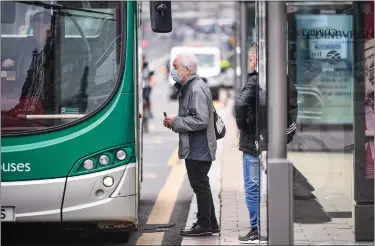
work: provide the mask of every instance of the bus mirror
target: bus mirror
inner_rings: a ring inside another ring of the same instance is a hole
[[[160,33],[168,33],[172,31],[172,22],[171,5],[171,1],[150,1],[150,13],[151,27],[153,31],[153,32]]]
[[[16,3],[12,1],[1,1],[1,23],[7,24],[11,24],[15,23],[16,9]]]

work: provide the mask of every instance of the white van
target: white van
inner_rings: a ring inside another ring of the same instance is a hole
[[[200,77],[207,83],[211,91],[213,100],[218,100],[220,92],[220,81],[219,77],[221,72],[221,58],[220,49],[215,47],[199,47],[185,46],[183,47],[174,47],[171,49],[170,60],[170,67],[173,68],[173,62],[176,56],[184,53],[193,54],[197,57],[198,63],[198,67],[197,72]],[[177,92],[174,86],[175,83],[169,74],[170,94],[170,99],[177,99]]]

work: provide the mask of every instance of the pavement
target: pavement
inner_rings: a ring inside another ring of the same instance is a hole
[[[179,231],[184,228],[187,220],[190,204],[193,197],[193,193],[187,178],[186,169],[183,161],[179,160],[177,155],[178,135],[162,126],[163,112],[166,112],[170,116],[177,115],[178,109],[178,104],[177,100],[170,100],[168,96],[169,88],[169,84],[165,77],[165,72],[163,66],[169,54],[164,55],[152,60],[152,56],[148,56],[152,61],[152,65],[155,69],[157,78],[157,83],[151,95],[152,99],[152,110],[154,117],[149,123],[149,133],[145,134],[143,139],[144,147],[144,180],[141,189],[140,230],[132,234],[130,239],[127,245],[180,245],[182,240]],[[222,101],[216,101],[214,104],[220,115],[224,115],[227,110]],[[186,44],[192,40],[186,40]]]
[[[294,198],[294,245],[373,245],[373,242],[354,242],[354,221],[352,217],[353,197],[351,185],[353,180],[351,167],[352,154],[322,153],[289,152],[288,156],[301,176],[294,181],[295,193],[301,195]],[[216,160],[210,173],[210,180],[217,215],[220,220],[221,231],[219,235],[215,235],[208,237],[184,237],[180,245],[239,245],[238,236],[247,233],[249,229],[249,216],[245,201],[243,184],[242,161],[242,154],[238,149],[238,134],[234,118],[230,115],[224,119],[227,130],[225,138],[219,141],[218,159]],[[261,236],[267,236],[267,229],[272,226],[267,224],[267,200],[261,200]],[[187,227],[196,221],[197,206],[195,198],[191,202],[187,223]],[[315,190],[312,194],[311,186]],[[310,186],[305,184],[309,182]]]

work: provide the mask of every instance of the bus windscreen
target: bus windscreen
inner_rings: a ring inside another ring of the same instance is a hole
[[[15,6],[15,23],[1,23],[1,105],[1,127],[2,133],[35,131],[67,124],[77,120],[90,114],[103,104],[110,96],[118,83],[121,65],[119,57],[121,53],[122,32],[119,26],[127,26],[123,23],[122,13],[124,4],[120,2],[92,2],[88,5],[83,2],[59,2],[56,8],[50,4],[44,5],[38,2],[12,2]]]

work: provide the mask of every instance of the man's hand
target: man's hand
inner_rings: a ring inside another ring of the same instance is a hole
[[[9,59],[5,59],[2,63],[2,67],[7,68],[13,67],[15,64],[15,63],[12,59],[8,58]]]
[[[172,129],[173,127],[173,118],[171,117],[165,117],[163,121],[163,125],[168,128]]]

